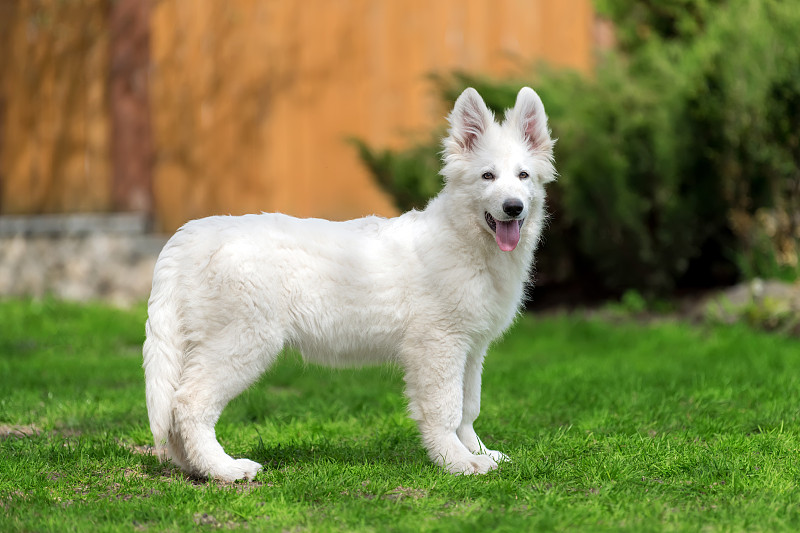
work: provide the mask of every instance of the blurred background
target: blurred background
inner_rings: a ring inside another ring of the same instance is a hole
[[[531,85],[542,97],[551,120],[560,179],[549,188],[550,223],[537,260],[536,294],[542,303],[578,303],[627,295],[627,302],[651,302],[688,292],[762,279],[796,287],[800,247],[800,3],[788,0],[434,0],[234,0],[0,0],[0,294],[47,294],[78,299],[105,298],[121,303],[146,299],[154,258],[167,235],[189,220],[208,215],[271,211],[341,220],[371,214],[390,216],[425,203],[440,187],[438,152],[448,110],[464,86],[475,86],[494,110],[510,107],[520,86]]]
[[[397,212],[390,197],[379,191],[347,138],[357,137],[377,146],[403,147],[408,138],[442,124],[446,109],[433,90],[427,75],[460,69],[501,76],[541,58],[588,73],[591,69],[593,12],[588,0],[555,2],[502,0],[441,1],[359,0],[235,0],[51,0],[4,0],[0,24],[3,86],[2,213],[22,213],[134,210],[151,213],[159,230],[172,232],[187,220],[212,214],[281,211],[298,216],[318,216],[341,219],[372,213],[391,215]]]

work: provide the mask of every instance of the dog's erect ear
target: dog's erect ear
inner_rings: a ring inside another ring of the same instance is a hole
[[[543,103],[537,93],[529,87],[523,87],[518,93],[515,105],[506,117],[509,122],[518,128],[531,150],[537,152],[543,152],[552,154],[553,144],[551,139]]]
[[[479,139],[487,130],[489,126],[494,120],[493,116],[476,90],[472,88],[466,88],[457,100],[448,119],[450,123],[449,136],[445,143],[446,150],[452,152],[456,149],[460,153],[473,151]]]

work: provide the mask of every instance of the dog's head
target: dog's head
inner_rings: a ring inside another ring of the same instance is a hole
[[[442,174],[454,194],[463,195],[464,201],[482,228],[492,236],[501,250],[510,251],[515,249],[520,240],[523,226],[527,220],[540,226],[544,215],[544,184],[553,180],[556,174],[553,164],[553,146],[542,101],[533,89],[525,87],[519,91],[514,108],[506,110],[504,122],[498,124],[476,90],[468,88],[460,95],[448,119],[450,123],[449,135],[444,139],[443,166]]]

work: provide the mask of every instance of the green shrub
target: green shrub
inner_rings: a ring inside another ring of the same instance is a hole
[[[725,0],[660,0],[656,2],[643,2],[639,0],[595,0],[594,5],[599,14],[612,20],[615,27],[615,35],[621,49],[627,52],[634,52],[653,41],[676,41],[685,44],[702,34],[709,21],[716,13]]]
[[[413,209],[422,209],[428,200],[440,191],[443,181],[438,173],[441,166],[438,153],[439,149],[437,143],[422,144],[400,152],[384,149],[374,149],[359,139],[350,139],[356,148],[362,161],[371,172],[377,184],[392,197],[397,208],[404,212]]]
[[[800,201],[800,50],[795,44],[800,33],[800,6],[797,2],[741,0],[730,5],[709,28],[706,36],[691,49],[688,58],[699,72],[694,91],[690,96],[690,111],[697,132],[706,131],[705,136],[697,135],[699,141],[705,141],[705,159],[709,173],[722,177],[721,193],[727,205],[730,228],[737,237],[736,259],[742,271],[749,276],[771,276],[797,272]]]

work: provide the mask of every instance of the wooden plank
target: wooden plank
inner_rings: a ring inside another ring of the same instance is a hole
[[[134,211],[151,214],[153,209],[152,182],[153,149],[149,101],[149,86],[148,71],[150,63],[150,0],[117,0],[111,4],[110,21],[110,70],[109,75],[110,93],[112,181],[112,207],[118,211]]]

